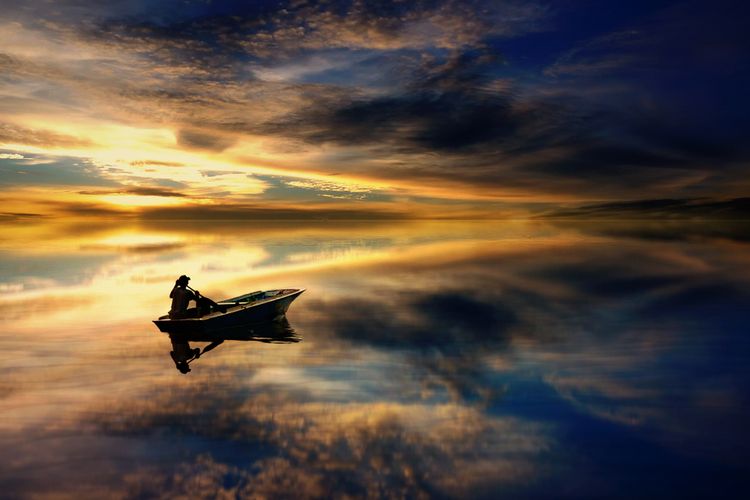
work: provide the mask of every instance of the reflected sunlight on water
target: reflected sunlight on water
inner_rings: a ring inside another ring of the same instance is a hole
[[[0,486],[13,497],[55,494],[128,497],[195,495],[411,496],[493,497],[501,491],[514,497],[603,495],[716,494],[739,487],[750,448],[746,430],[749,343],[745,336],[750,289],[748,238],[704,226],[443,221],[439,222],[284,223],[10,224],[0,237],[0,445]],[[190,274],[193,286],[216,300],[260,289],[303,287],[308,291],[293,303],[283,332],[257,332],[220,344],[192,362],[192,373],[181,375],[170,358],[171,341],[150,322],[169,309],[168,291],[179,274]]]

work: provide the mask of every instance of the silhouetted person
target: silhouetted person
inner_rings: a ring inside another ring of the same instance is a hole
[[[188,362],[199,357],[201,352],[199,348],[192,349],[187,341],[183,340],[176,340],[170,337],[172,344],[172,350],[170,354],[177,368],[181,373],[185,374],[191,371]]]
[[[216,340],[212,342],[202,350],[199,348],[191,348],[188,340],[170,335],[170,339],[172,344],[172,349],[170,355],[174,362],[176,367],[182,374],[186,374],[191,371],[190,364],[193,360],[197,359],[207,352],[212,350],[223,343],[223,339]]]
[[[191,372],[191,364],[197,359],[221,345],[227,340],[246,341],[254,341],[266,343],[295,343],[301,341],[284,315],[280,320],[255,324],[250,328],[244,328],[240,331],[227,330],[221,334],[212,334],[208,337],[204,334],[186,332],[179,334],[170,334],[172,349],[169,353],[177,368],[183,375]],[[189,341],[206,342],[211,338],[211,342],[202,349],[196,348],[191,348]]]
[[[197,290],[193,290],[188,287],[188,282],[190,279],[187,275],[182,275],[176,280],[175,285],[170,293],[170,298],[172,298],[172,306],[169,315],[170,319],[177,319],[194,318],[209,314],[215,310],[225,313],[227,310],[225,306],[219,304],[208,298],[201,295]],[[191,300],[196,301],[196,307],[188,309],[188,305]]]
[[[200,295],[188,289],[187,286],[190,279],[187,275],[182,275],[176,280],[175,285],[170,293],[170,297],[172,300],[172,305],[169,314],[170,319],[182,319],[188,317],[194,317],[197,315],[197,311],[191,311],[192,314],[188,314],[188,306],[190,301],[193,300],[197,301]]]

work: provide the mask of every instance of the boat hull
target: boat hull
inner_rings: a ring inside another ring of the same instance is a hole
[[[153,321],[160,331],[171,334],[210,334],[230,331],[260,323],[271,321],[284,315],[293,301],[302,293],[305,289],[288,289],[263,292],[265,294],[280,292],[275,295],[246,303],[233,303],[231,299],[219,303],[228,308],[226,313],[217,312],[198,318],[172,319],[164,317]]]

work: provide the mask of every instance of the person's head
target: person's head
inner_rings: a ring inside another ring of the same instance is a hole
[[[189,277],[185,275],[181,275],[176,281],[177,286],[185,287],[187,286],[190,279]]]
[[[176,368],[183,374],[186,374],[191,371],[191,370],[188,363],[184,361],[176,364]]]

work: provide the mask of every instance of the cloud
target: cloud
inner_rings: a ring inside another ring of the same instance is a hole
[[[242,466],[210,456],[179,462],[168,473],[160,473],[145,466],[129,475],[127,482],[132,494],[141,496],[178,495],[200,484],[202,493],[214,496],[232,491],[239,496],[285,496],[289,495],[330,496],[338,493],[371,496],[384,490],[402,492],[409,496],[471,496],[471,492],[492,485],[497,490],[523,482],[537,469],[530,460],[548,448],[545,426],[508,418],[489,418],[474,410],[445,405],[430,407],[384,403],[339,405],[333,419],[325,406],[312,402],[291,402],[262,390],[257,393],[232,398],[216,393],[191,408],[171,395],[159,394],[159,405],[136,401],[116,419],[109,418],[110,412],[100,412],[94,424],[107,434],[122,436],[150,435],[165,427],[181,435],[227,440],[253,458],[250,466]],[[217,418],[212,426],[195,425],[209,415]],[[306,425],[301,429],[289,415],[304,416]],[[475,454],[478,445],[484,450],[480,457]],[[493,473],[489,479],[485,472],[491,469]]]
[[[8,221],[15,221],[22,220],[35,219],[40,218],[46,216],[44,214],[34,213],[12,212],[0,212],[0,219]]]
[[[239,173],[235,170],[202,170],[201,175],[205,177],[217,177],[227,175],[236,175]]]
[[[197,16],[186,24],[167,26],[148,20],[130,22],[126,19],[91,24],[91,20],[82,21],[89,29],[77,31],[75,23],[65,25],[58,20],[46,28],[59,36],[114,55],[114,48],[124,49],[127,56],[114,59],[116,65],[125,65],[151,71],[158,83],[158,90],[127,77],[106,89],[93,79],[81,82],[66,76],[63,84],[77,93],[84,90],[116,117],[148,117],[154,121],[169,120],[177,129],[178,145],[204,151],[219,152],[236,143],[239,134],[263,135],[270,127],[260,125],[279,112],[269,114],[269,89],[283,103],[280,112],[321,100],[341,100],[342,89],[314,85],[303,87],[236,82],[237,73],[215,72],[209,77],[199,72],[187,79],[175,74],[159,73],[160,69],[179,68],[185,63],[196,68],[206,60],[233,62],[220,56],[222,51],[233,46],[234,37],[248,39],[244,30],[257,30],[258,23],[270,22],[264,9],[249,9],[230,16]],[[434,33],[423,34],[413,30],[411,24],[419,24],[429,17],[428,24],[436,23],[444,27],[447,40],[467,47],[488,30],[492,33],[517,33],[509,24],[523,24],[539,17],[541,11],[532,6],[509,2],[492,6],[480,17],[464,4],[415,6],[399,5],[373,7],[356,1],[340,10],[320,6],[292,8],[289,15],[281,13],[274,21],[280,31],[274,39],[282,40],[283,25],[306,21],[311,32],[340,33],[344,25],[350,25],[352,34],[362,33],[365,25],[373,33],[374,47],[361,47],[377,51],[386,50],[378,40],[392,39],[395,34],[402,33],[400,47],[416,47],[437,39]],[[457,101],[449,112],[462,114],[452,125],[439,129],[429,125],[427,119],[416,125],[417,142],[440,144],[449,140],[452,132],[463,133],[466,127],[473,127],[461,138],[455,140],[458,146],[474,142],[470,132],[480,130],[482,124],[472,126],[472,119],[482,116],[483,108],[461,111],[462,103]],[[400,115],[425,108],[434,124],[450,115],[439,111],[443,104],[450,104],[450,98],[434,104],[422,95],[417,95],[412,104],[409,97],[386,100],[385,105],[395,104]],[[346,115],[374,109],[381,103],[374,103],[366,109],[339,110],[338,119],[344,125],[357,124]],[[268,135],[280,144],[295,139],[282,131]],[[205,44],[203,36],[216,37],[220,43]],[[373,119],[380,122],[381,130],[390,125],[375,115]],[[58,82],[63,78],[51,72],[50,79]],[[469,56],[464,55],[452,63],[456,65]],[[461,42],[456,30],[467,34]],[[201,130],[193,129],[195,123],[201,123]],[[354,132],[367,132],[360,125]],[[112,77],[102,75],[107,83]],[[316,136],[307,136],[315,143]],[[370,154],[363,150],[360,157]]]
[[[111,251],[130,253],[153,253],[172,252],[184,248],[186,245],[182,242],[170,242],[166,243],[154,243],[132,244],[100,244],[82,245],[80,249],[85,251],[90,250],[99,251],[103,250],[113,252]]]
[[[740,198],[725,200],[701,199],[663,199],[627,201],[585,205],[568,209],[556,209],[542,216],[547,217],[574,218],[645,219],[687,219],[720,220],[746,220],[750,213],[750,198]]]
[[[127,217],[128,213],[112,206],[99,203],[93,203],[74,201],[37,201],[36,203],[47,211],[56,215],[88,217]]]
[[[130,164],[132,166],[155,166],[176,167],[181,167],[186,165],[179,162],[174,162],[151,160],[140,160],[138,161],[131,161]]]
[[[263,204],[244,204],[236,203],[228,206],[212,205],[190,205],[186,206],[144,209],[140,213],[140,217],[147,219],[234,220],[253,220],[260,219],[283,220],[374,220],[381,219],[388,220],[409,218],[410,215],[387,208],[379,209],[355,208],[311,207],[302,208]]]
[[[327,100],[319,103],[301,113],[296,112],[264,126],[267,133],[281,133],[298,137],[312,143],[331,142],[347,145],[388,145],[397,154],[406,150],[451,152],[511,135],[518,125],[519,119],[512,113],[510,97],[498,92],[485,91],[481,86],[489,81],[483,70],[499,56],[489,50],[478,53],[462,52],[444,61],[431,62],[423,66],[411,81],[407,92],[366,99],[343,100],[337,95],[338,103]]]
[[[218,152],[222,151],[231,146],[235,142],[231,138],[208,133],[186,130],[179,130],[177,137],[177,143],[181,146],[189,148],[203,149]]]
[[[274,6],[262,4],[234,5],[230,11],[208,7],[202,12],[198,9],[167,22],[142,15],[136,18],[124,16],[105,21],[95,18],[85,25],[85,35],[101,43],[109,43],[113,40],[130,50],[148,53],[156,59],[172,63],[183,60],[186,52],[194,53],[194,61],[205,67],[226,67],[232,64],[231,52],[241,51],[257,58],[284,58],[301,51],[336,48],[388,50],[439,48],[453,48],[475,44],[490,36],[511,36],[537,30],[546,9],[535,2],[504,1],[498,2],[408,2],[388,1],[375,4],[356,0],[330,3],[292,2]]]
[[[292,180],[288,181],[285,181],[285,184],[292,187],[322,191],[356,193],[368,193],[372,191],[371,187],[337,183],[329,181],[305,180]]]
[[[135,187],[127,187],[115,190],[91,191],[80,191],[79,194],[86,195],[94,195],[125,194],[129,194],[141,196],[179,197],[186,197],[186,194],[169,189],[157,187],[141,186]]]
[[[673,126],[654,126],[661,119],[639,115],[596,101],[586,103],[569,91],[556,95],[530,94],[513,82],[501,82],[493,75],[501,56],[494,50],[485,48],[460,51],[444,58],[423,61],[412,73],[404,88],[372,96],[340,96],[324,100],[262,124],[257,133],[301,140],[310,145],[329,145],[349,150],[348,168],[376,177],[397,180],[431,180],[465,185],[469,189],[484,189],[497,192],[535,192],[536,196],[579,193],[592,198],[609,198],[618,193],[642,192],[646,183],[654,193],[674,189],[717,191],[718,184],[705,183],[721,169],[730,177],[745,155],[728,142],[701,137]]]
[[[72,136],[39,129],[31,129],[7,123],[0,123],[0,144],[15,144],[36,146],[50,148],[83,148],[92,145],[91,141]]]
[[[22,159],[10,158],[0,160],[0,186],[7,191],[12,189],[18,191],[20,196],[22,186],[32,189],[46,186],[73,186],[77,187],[90,186],[112,186],[118,184],[110,179],[86,159],[60,156],[35,155],[33,156],[26,156]]]
[[[645,44],[644,33],[638,30],[632,29],[608,33],[587,41],[580,45],[564,53],[549,67],[543,71],[547,76],[568,76],[572,75],[590,77],[615,72],[619,70],[627,70],[644,61],[645,54],[641,50]]]
[[[126,150],[117,159],[136,167],[199,166],[205,170],[225,170],[226,162],[305,175],[335,170],[352,181],[388,185],[391,193],[465,199],[608,200],[642,197],[745,195],[749,185],[742,181],[750,153],[741,140],[748,121],[730,101],[741,101],[736,90],[721,82],[719,92],[705,92],[706,82],[742,81],[743,76],[715,78],[734,67],[743,42],[734,21],[696,4],[649,10],[643,16],[625,19],[615,32],[596,25],[570,42],[569,5],[555,10],[534,1],[461,2],[448,1],[364,3],[359,2],[256,4],[214,3],[173,6],[120,3],[104,6],[72,4],[53,12],[35,1],[6,15],[1,63],[8,79],[3,101],[11,117],[31,113],[77,135],[40,130],[20,122],[0,128],[0,135],[36,147],[85,148],[115,140],[111,133],[96,134],[102,123],[126,124],[132,139],[136,130],[145,131],[132,150],[147,149],[157,163],[142,164]],[[542,31],[546,38],[534,46],[529,35]],[[322,193],[331,200],[342,195]]]
[[[375,4],[356,1],[342,3],[337,10],[313,4],[300,4],[299,8],[289,10],[290,14],[279,26],[250,39],[244,46],[256,54],[267,55],[269,49],[316,49],[336,47],[394,50],[409,48],[417,49],[434,47],[453,48],[475,44],[490,36],[509,36],[535,30],[545,9],[533,2],[517,2],[509,1],[488,3],[474,2],[382,2]],[[264,43],[267,39],[272,40],[272,45]]]

